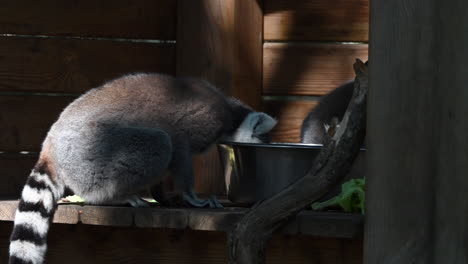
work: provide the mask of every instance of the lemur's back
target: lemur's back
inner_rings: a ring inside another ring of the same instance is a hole
[[[317,105],[306,117],[303,122],[301,129],[301,142],[306,143],[323,144],[326,142],[327,134],[327,127],[329,127],[334,117],[340,122],[346,110],[353,93],[354,86],[354,82],[352,81],[344,84],[322,97]]]
[[[197,152],[204,149],[217,139],[229,123],[230,119],[228,103],[224,96],[206,82],[196,79],[185,80],[159,74],[139,74],[122,77],[91,90],[73,102],[63,111],[58,120],[52,127],[44,143],[40,160],[46,160],[49,164],[53,164],[56,172],[67,186],[90,200],[102,201],[101,196],[87,190],[98,180],[110,186],[114,183],[106,178],[108,160],[115,159],[116,151],[114,147],[122,144],[123,140],[131,135],[118,136],[115,131],[127,128],[158,129],[162,131],[170,138],[153,142],[154,148],[161,148],[158,143],[167,141],[172,145],[173,151],[178,153],[181,146],[189,151]],[[128,154],[121,159],[128,159]],[[139,170],[146,168],[135,168]]]
[[[227,115],[225,106],[227,103],[225,99],[215,88],[200,80],[181,80],[170,76],[159,74],[136,74],[117,79],[97,88],[91,90],[76,100],[65,109],[51,129],[49,136],[53,137],[64,130],[83,131],[101,125],[137,126],[142,127],[156,127],[169,130],[194,131],[198,129],[204,130],[211,125],[212,120],[222,119]],[[191,85],[187,85],[189,81]]]

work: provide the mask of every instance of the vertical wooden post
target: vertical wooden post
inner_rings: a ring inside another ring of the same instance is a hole
[[[468,2],[463,0],[441,1],[374,0],[371,4],[370,54],[370,88],[368,104],[368,185],[365,236],[365,263],[466,263],[468,259],[468,173],[468,48]]]
[[[261,0],[178,0],[177,52],[177,76],[184,76],[201,77],[211,82],[228,94],[239,98],[256,109],[260,105],[262,72],[263,17]],[[224,180],[222,176],[217,150],[213,150],[195,158],[195,166],[196,188],[199,193],[217,193],[224,192]]]

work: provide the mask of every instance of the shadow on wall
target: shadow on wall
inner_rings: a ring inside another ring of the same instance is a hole
[[[316,96],[322,95],[346,81],[354,77],[352,66],[355,56],[365,60],[362,49],[356,48],[343,49],[343,42],[366,42],[368,33],[368,1],[362,0],[337,0],[332,3],[328,1],[274,0],[276,1],[264,1],[264,34],[265,40],[263,58],[263,89],[264,95],[275,95],[274,102],[264,101],[263,110],[279,117],[286,117],[287,124],[280,122],[274,132],[274,139],[296,141],[300,135],[291,136],[291,130],[288,135],[284,135],[285,130],[291,129],[292,122],[297,124],[299,120],[291,121],[291,107],[286,106],[292,102],[281,96],[294,95],[306,95],[314,97],[304,97],[294,98],[302,101],[297,104],[307,109],[298,110],[298,115],[305,116],[309,107],[313,107],[313,102],[304,103],[304,100],[317,100]],[[298,124],[292,129],[296,133],[298,128]]]

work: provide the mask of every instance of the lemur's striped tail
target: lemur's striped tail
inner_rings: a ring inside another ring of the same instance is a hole
[[[16,212],[13,231],[10,240],[10,246],[9,250],[10,254],[9,260],[9,264],[39,264],[43,263],[47,245],[46,240],[49,227],[57,205],[57,201],[63,194],[64,188],[53,180],[49,174],[48,170],[39,168],[43,166],[36,166],[29,177],[23,190],[21,198]]]

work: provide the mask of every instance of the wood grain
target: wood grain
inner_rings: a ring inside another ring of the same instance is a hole
[[[177,50],[177,74],[201,77],[208,80],[228,94],[237,97],[253,107],[257,107],[260,103],[261,90],[262,58],[262,40],[261,36],[263,19],[260,1],[211,0],[191,1],[186,1],[179,2]]]
[[[39,151],[41,143],[50,127],[56,120],[62,110],[69,103],[75,98],[73,97],[45,96],[0,96],[0,123],[2,128],[0,131],[0,151],[9,151],[13,152],[26,151]]]
[[[176,15],[176,9],[177,1],[171,0],[141,0],[137,2],[124,0],[105,0],[97,1],[89,0],[73,1],[47,0],[41,1],[21,0],[11,1],[1,0],[0,5],[0,33],[31,35],[106,37],[133,38],[142,39],[175,39]]]
[[[0,91],[24,91],[66,93],[80,93],[101,84],[105,81],[118,77],[123,74],[140,71],[151,72],[161,72],[175,74],[175,44],[138,43],[128,42],[65,39],[50,39],[5,37],[0,39],[0,57],[2,61],[0,65]]]
[[[132,226],[134,222],[133,219],[134,219],[133,208],[129,207],[105,206],[85,206],[80,208],[80,212],[78,212],[81,223],[86,224],[93,225],[116,226]]]
[[[368,41],[369,15],[369,0],[316,0],[312,1],[294,0],[264,0],[264,7],[265,12],[264,23],[264,36],[265,40],[285,40],[289,41],[294,40],[331,41]]]
[[[149,210],[143,208],[141,209],[135,209],[135,225],[138,227],[166,228],[186,229],[188,226],[190,211],[182,208],[180,209]]]
[[[356,58],[367,61],[368,47],[366,44],[320,44],[296,43],[267,43],[264,45],[263,62],[263,94],[286,95],[286,94],[301,95],[322,95],[327,93],[347,81],[355,77],[352,66]]]
[[[467,85],[468,37],[466,33],[468,1],[447,2],[431,1],[420,2],[372,0],[370,46],[370,82],[372,89],[369,95],[368,116],[368,175],[366,198],[365,263],[467,263],[468,241],[468,201],[467,197],[468,179],[468,145],[467,134],[468,92]]]
[[[186,230],[156,229],[144,229],[82,225],[64,225],[56,224],[51,227],[48,243],[47,263],[53,264],[62,263],[66,258],[68,264],[96,263],[103,264],[122,264],[126,263],[145,264],[153,263],[170,264],[192,263],[197,264],[222,264],[227,263],[227,252],[226,237],[224,233]],[[362,263],[362,239],[348,239],[325,238],[306,236],[275,235],[269,243],[266,256],[268,264],[278,264],[282,263],[295,264],[305,263],[318,264],[357,264]],[[12,223],[0,222],[0,262],[6,262],[7,258],[8,240],[12,227]]]
[[[0,198],[14,198],[16,199],[20,197],[21,191],[34,165],[37,160],[37,155],[17,154],[0,154],[0,166],[2,172],[0,175],[0,180],[3,184],[0,184]]]
[[[278,120],[276,127],[271,131],[272,140],[276,142],[300,142],[300,130],[304,119],[317,103],[316,101],[299,101],[277,100],[269,100],[264,102],[264,111],[266,112]]]
[[[260,1],[212,0],[192,1],[191,0],[179,1],[178,11],[177,46],[177,75],[201,77],[209,81],[229,95],[234,95],[253,107],[259,106],[261,94],[262,52],[262,28],[263,16]],[[209,194],[225,194],[224,179],[217,151],[214,147],[210,152],[194,157],[197,192]]]
[[[165,208],[134,208],[127,206],[102,206],[67,204],[60,204],[54,216],[53,222],[61,224],[84,224],[89,225],[149,228],[162,228],[185,229],[208,231],[230,231],[233,227],[247,212],[249,208],[242,208],[234,207],[222,209]],[[344,238],[356,238],[362,236],[362,229],[363,219],[362,215],[337,212],[317,212],[305,210],[300,213],[276,233],[292,235],[301,235]],[[19,200],[0,200],[0,221],[13,221],[16,208]]]

